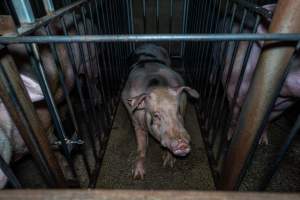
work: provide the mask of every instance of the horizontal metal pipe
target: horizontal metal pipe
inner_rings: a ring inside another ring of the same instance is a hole
[[[282,34],[278,33],[266,34],[254,34],[243,33],[239,34],[147,34],[139,35],[141,34],[129,35],[122,34],[118,35],[87,35],[65,36],[60,36],[56,35],[50,36],[6,36],[0,37],[0,44],[25,43],[59,43],[82,42],[151,42],[162,42],[169,41],[173,42],[190,41],[261,41],[259,40],[268,41],[300,41],[300,34]]]

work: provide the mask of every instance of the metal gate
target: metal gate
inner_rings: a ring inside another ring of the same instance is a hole
[[[6,0],[6,5],[17,26],[16,34],[0,36],[1,56],[0,92],[1,98],[27,146],[38,165],[49,187],[71,187],[65,178],[76,182],[75,187],[93,187],[100,167],[106,144],[119,100],[120,93],[129,71],[127,58],[137,45],[146,42],[159,43],[167,48],[173,60],[179,60],[185,78],[200,94],[201,98],[195,104],[202,135],[206,146],[207,154],[217,189],[238,189],[249,166],[256,147],[289,68],[288,62],[293,52],[296,57],[299,49],[300,34],[295,34],[293,28],[285,33],[256,34],[261,22],[272,19],[272,12],[255,4],[255,1],[233,0],[180,0],[161,1],[115,0],[111,1],[99,0],[82,0],[71,2],[64,2],[63,7],[55,8],[55,1],[45,0],[38,5],[43,7],[44,13],[28,0]],[[251,50],[260,41],[292,42],[293,46],[289,47],[289,53],[283,65],[276,69],[263,66],[256,72],[246,99],[238,116],[234,116],[234,106],[237,100]],[[36,102],[32,103],[23,83],[24,79],[18,71],[17,60],[6,52],[12,44],[19,44],[25,49],[28,61],[32,67],[37,81],[40,86],[53,126],[54,142],[49,142],[36,110]],[[234,90],[232,102],[228,103],[228,98],[226,93],[239,46],[243,41],[245,45],[245,55],[241,63],[241,72]],[[299,116],[292,129],[259,189],[265,189],[277,168],[293,138],[299,130],[300,121]],[[57,100],[49,79],[44,56],[50,54],[53,61],[63,100]],[[6,163],[1,158],[0,165],[14,187],[21,187]],[[58,146],[64,161],[68,166],[68,170],[62,170],[51,145]],[[74,82],[70,90],[64,68],[71,69],[74,76]],[[88,183],[81,180],[80,165],[85,166]],[[235,123],[234,133],[231,140],[227,140],[227,134],[233,122]],[[65,102],[67,121],[61,112],[61,102]],[[226,58],[228,47],[233,48],[232,56]],[[269,94],[265,96],[255,96],[255,92]],[[235,22],[239,23],[238,31],[233,28]],[[292,8],[292,2],[281,9]],[[275,80],[269,84],[260,80]],[[77,156],[81,157],[82,162],[76,162]],[[226,72],[226,59],[230,61],[228,67]],[[260,110],[254,109],[258,106]]]

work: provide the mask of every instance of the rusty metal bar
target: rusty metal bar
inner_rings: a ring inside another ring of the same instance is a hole
[[[48,142],[47,136],[45,131],[27,92],[20,77],[13,59],[8,55],[1,58],[0,73],[0,96],[20,133],[24,141],[47,181],[50,187],[66,187],[66,183],[63,174],[56,158]]]
[[[156,199],[157,200],[182,200],[180,199],[189,200],[229,200],[242,200],[246,199],[261,200],[269,199],[276,200],[293,200],[300,199],[300,193],[260,193],[250,192],[244,193],[222,192],[209,192],[187,191],[155,191],[133,190],[21,190],[15,191],[9,190],[5,190],[0,193],[0,199],[7,199],[14,200],[18,199],[27,200],[50,200],[54,199],[69,200],[73,199],[82,200],[139,200],[143,199],[144,200]]]
[[[240,119],[237,127],[237,131],[232,140],[224,165],[221,175],[221,179],[217,185],[218,189],[229,190],[237,189],[245,173],[246,169],[260,137],[265,124],[271,111],[275,101],[280,92],[280,90],[288,71],[288,63],[294,50],[294,46],[284,46],[284,44],[280,44],[274,47],[274,43],[269,42],[265,44],[265,49],[261,54],[252,84],[251,85],[243,108],[242,109]],[[279,0],[274,15],[272,22],[269,29],[269,33],[291,33],[300,32],[300,11],[300,0]]]

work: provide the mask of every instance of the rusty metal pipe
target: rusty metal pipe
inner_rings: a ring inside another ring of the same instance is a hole
[[[52,151],[45,131],[33,105],[22,81],[17,70],[17,68],[11,56],[7,55],[1,58],[0,73],[0,97],[19,131],[25,143],[28,148],[50,187],[57,187],[59,188],[66,187],[66,183],[63,174],[53,151]]]
[[[264,49],[260,57],[257,68],[244,105],[242,109],[239,123],[237,127],[237,131],[233,138],[221,173],[221,177],[218,183],[218,189],[227,190],[232,190],[237,189],[245,173],[247,164],[254,152],[256,146],[265,124],[268,120],[268,116],[283,84],[285,78],[288,71],[288,63],[294,51],[295,46],[287,46],[287,44],[275,44],[275,42],[269,42],[265,44]],[[279,0],[273,18],[272,22],[269,28],[269,33],[300,33],[300,11],[300,0]]]

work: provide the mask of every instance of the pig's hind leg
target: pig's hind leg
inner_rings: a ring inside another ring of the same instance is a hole
[[[147,144],[148,134],[146,130],[137,125],[134,125],[135,132],[136,136],[137,146],[137,155],[134,168],[132,172],[133,174],[133,178],[136,179],[144,179],[145,173],[145,161]]]

